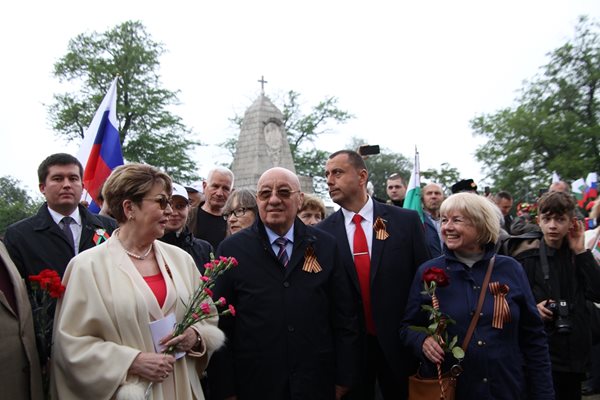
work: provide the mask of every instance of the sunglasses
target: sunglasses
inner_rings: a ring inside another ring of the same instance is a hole
[[[235,216],[237,218],[244,216],[245,214],[249,209],[245,207],[240,207],[242,208],[239,208],[227,213],[223,213],[222,216],[224,220],[228,220],[231,215]]]
[[[270,199],[274,193],[278,198],[283,200],[288,199],[292,196],[292,194],[300,192],[296,190],[296,191],[288,189],[280,189],[274,192],[272,190],[266,189],[258,192],[257,195],[258,199],[262,201],[266,201]]]
[[[153,198],[143,198],[142,200],[154,201],[154,202],[158,203],[161,210],[166,210],[167,206],[171,206],[172,208],[172,204],[171,199],[166,196],[162,195],[157,196],[159,197]]]

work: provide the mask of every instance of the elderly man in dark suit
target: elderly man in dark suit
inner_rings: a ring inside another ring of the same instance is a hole
[[[14,400],[43,400],[40,365],[37,353],[31,308],[24,282],[7,252],[4,245],[0,241],[0,384],[2,388],[2,398]]]
[[[214,354],[209,371],[212,399],[284,400],[289,399],[339,399],[355,381],[358,365],[358,330],[357,311],[352,300],[351,285],[339,261],[335,240],[331,235],[305,225],[296,216],[303,202],[298,176],[283,168],[274,168],[267,171],[260,177],[257,188],[258,218],[254,225],[231,236],[223,241],[217,251],[219,255],[236,257],[239,265],[218,278],[214,291],[215,299],[223,295],[237,310],[236,318],[222,317],[218,323],[229,339],[224,349]]]
[[[416,212],[375,202],[367,194],[368,171],[362,157],[354,151],[344,150],[331,154],[327,162],[325,173],[331,199],[342,207],[316,227],[334,235],[337,240],[346,273],[353,283],[356,304],[360,305],[360,317],[362,338],[361,383],[346,398],[366,400],[374,398],[376,379],[385,399],[405,399],[407,395],[407,378],[415,366],[409,351],[402,348],[399,339],[399,331],[410,286],[418,266],[429,258],[421,222]]]
[[[46,158],[40,165],[38,169],[39,188],[46,200],[36,215],[13,224],[7,229],[4,240],[9,254],[24,278],[47,268],[55,270],[62,276],[70,260],[80,252],[105,241],[116,227],[116,223],[110,218],[91,214],[86,208],[79,204],[83,189],[82,177],[84,168],[75,157],[64,153],[57,153]]]

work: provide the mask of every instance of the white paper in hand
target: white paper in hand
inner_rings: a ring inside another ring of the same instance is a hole
[[[176,324],[176,320],[175,315],[172,313],[162,319],[150,322],[149,326],[150,328],[154,346],[154,348],[157,353],[161,353],[165,350],[165,346],[160,344],[160,340],[164,337],[168,335],[173,331]],[[177,360],[182,357],[187,353],[183,352],[175,352],[174,355]]]

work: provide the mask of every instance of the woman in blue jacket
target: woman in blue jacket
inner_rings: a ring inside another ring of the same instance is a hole
[[[448,337],[458,336],[458,344],[462,343],[476,307],[486,271],[493,256],[495,261],[486,294],[481,314],[461,364],[464,371],[458,378],[456,397],[460,399],[554,399],[549,356],[546,336],[525,274],[521,266],[512,258],[496,255],[494,249],[500,230],[499,220],[491,202],[483,197],[470,193],[459,193],[448,198],[441,206],[441,231],[445,246],[443,255],[420,266],[412,285],[400,335],[402,340],[421,360],[421,374],[436,376],[436,364],[441,362],[443,371],[448,371],[451,366],[459,362],[450,353],[446,353],[432,336],[413,330],[408,326],[426,326],[430,325],[429,312],[421,310],[422,305],[431,305],[431,297],[423,292],[423,273],[432,266],[442,269],[449,278],[449,286],[437,288],[436,293],[441,311],[457,322],[447,326]],[[498,306],[495,314],[495,302],[502,302],[503,296],[510,311],[502,313]],[[493,295],[490,286],[503,288],[504,296]]]

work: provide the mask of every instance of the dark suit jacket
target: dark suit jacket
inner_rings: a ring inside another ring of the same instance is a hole
[[[418,266],[430,258],[425,242],[422,224],[416,212],[398,207],[383,204],[373,201],[374,222],[379,216],[384,220],[389,237],[384,240],[378,240],[373,232],[370,277],[370,286],[372,313],[379,343],[391,367],[401,376],[406,376],[412,367],[412,359],[408,351],[402,348],[399,339],[399,330],[403,316],[411,283]],[[359,283],[346,232],[343,213],[340,209],[319,224],[317,228],[333,234],[337,240],[345,270],[353,284],[355,301],[358,305],[363,338],[367,337]],[[363,356],[366,352],[366,343],[364,339]]]
[[[442,255],[443,251],[441,243],[439,234],[435,225],[431,218],[426,214],[424,213],[424,225],[426,241],[430,254],[432,258],[436,258]]]
[[[12,225],[7,229],[4,240],[7,250],[22,276],[26,278],[32,274],[37,274],[45,268],[56,270],[62,277],[68,263],[74,256],[74,252],[61,229],[53,220],[45,203],[34,216],[27,218]],[[105,229],[110,235],[117,226],[115,221],[110,218],[93,214],[80,204],[79,208],[82,224],[82,229],[79,247],[79,253],[96,245],[93,241],[94,234],[97,229]]]
[[[328,234],[306,226],[296,217],[294,228],[294,242],[292,254],[286,269],[279,262],[271,247],[263,223],[258,219],[254,225],[229,237],[222,242],[217,251],[218,255],[235,257],[240,264],[218,278],[214,290],[215,299],[224,296],[236,309],[236,317],[220,317],[219,326],[227,334],[227,345],[214,354],[208,370],[212,399],[220,399],[235,394],[241,399],[279,400],[292,399],[334,399],[334,384],[350,386],[355,382],[358,366],[358,326],[356,305],[352,300],[351,285],[339,262],[335,239]],[[305,253],[311,246],[323,271],[314,273],[303,272]]]

